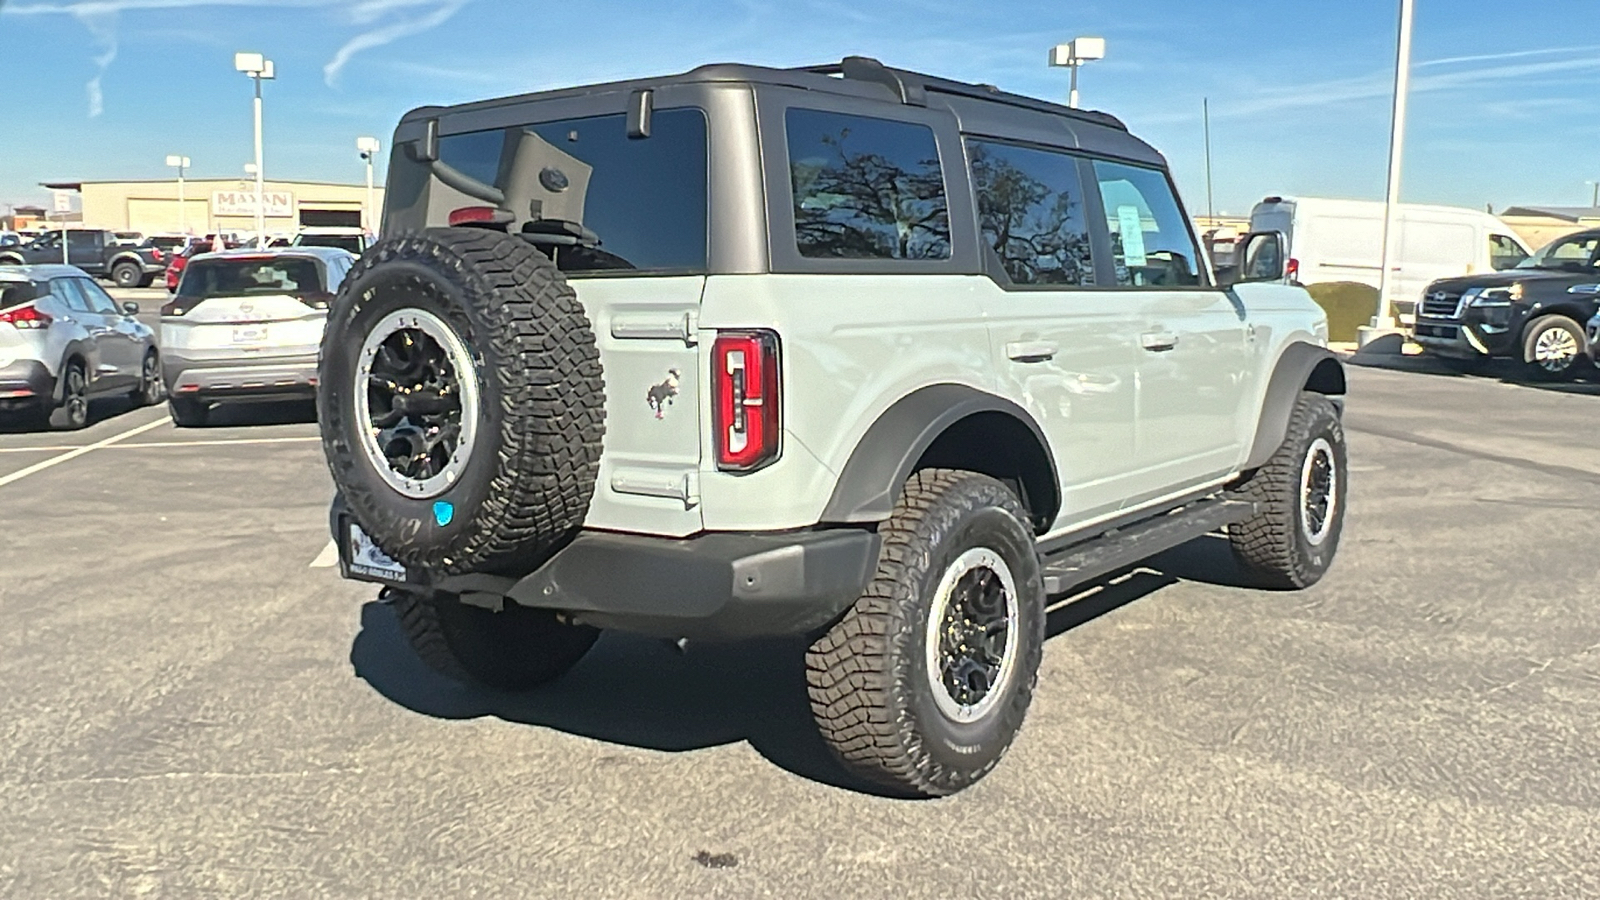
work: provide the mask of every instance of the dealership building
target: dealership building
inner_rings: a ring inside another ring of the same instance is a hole
[[[101,181],[49,182],[42,186],[59,191],[74,191],[81,195],[82,223],[86,227],[146,233],[181,232],[199,233],[226,232],[254,233],[256,210],[255,181],[241,178],[191,179],[183,181],[181,207],[179,182],[174,179],[142,181]],[[267,180],[264,185],[265,230],[272,235],[292,235],[304,227],[362,226],[367,193],[365,185]],[[373,191],[375,208],[381,210],[384,189],[377,187]]]

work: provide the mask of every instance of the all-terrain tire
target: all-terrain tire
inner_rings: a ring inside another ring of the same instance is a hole
[[[1583,328],[1571,318],[1556,313],[1535,319],[1524,328],[1523,357],[1525,370],[1532,379],[1542,381],[1559,381],[1573,378],[1589,364],[1589,355]],[[1540,358],[1547,352],[1542,343],[1546,341],[1556,341],[1573,350],[1572,355],[1555,358]]]
[[[203,427],[209,422],[209,405],[205,401],[191,398],[168,396],[168,402],[169,415],[175,426],[188,428]]]
[[[1338,410],[1327,396],[1311,392],[1300,392],[1291,416],[1286,437],[1273,456],[1236,491],[1236,497],[1256,503],[1256,515],[1227,529],[1235,560],[1260,586],[1275,589],[1303,589],[1316,583],[1326,573],[1337,551],[1345,513],[1348,480],[1346,444]],[[1310,486],[1325,464],[1333,482],[1325,492]],[[1326,493],[1326,507],[1316,498]]]
[[[460,603],[456,595],[440,592],[424,592],[390,588],[385,590],[399,622],[420,659],[432,669],[455,680],[506,691],[523,691],[557,678],[578,662],[598,639],[598,628],[561,623],[551,611],[524,607],[508,601],[500,612]]]
[[[594,334],[574,291],[551,261],[519,237],[484,229],[440,228],[383,240],[367,251],[343,283],[331,310],[321,350],[318,412],[325,454],[335,481],[357,521],[385,553],[403,564],[447,572],[480,571],[525,574],[570,540],[586,517],[598,473],[604,430],[605,385]],[[454,481],[429,497],[406,494],[389,483],[361,442],[370,422],[356,420],[358,360],[364,341],[387,315],[417,309],[443,322],[470,354],[475,371],[455,376],[474,379],[480,399],[474,437]]]
[[[811,710],[825,742],[846,767],[862,778],[901,796],[951,795],[981,779],[999,762],[1020,728],[1033,695],[1045,632],[1044,592],[1029,517],[1014,494],[992,477],[964,471],[927,469],[910,477],[890,519],[879,528],[882,544],[876,574],[863,594],[835,625],[815,640],[805,656]],[[1016,600],[1016,644],[1006,653],[1011,669],[1001,668],[990,683],[994,698],[964,708],[980,715],[964,721],[947,709],[960,703],[938,679],[928,653],[931,619],[946,594],[941,585],[974,551],[994,553],[1010,572]]]

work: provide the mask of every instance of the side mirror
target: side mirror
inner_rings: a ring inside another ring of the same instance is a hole
[[[136,316],[140,311],[141,307],[137,302],[131,301],[124,301],[121,306],[123,313],[128,316]]]
[[[1286,276],[1287,254],[1285,236],[1280,232],[1254,232],[1241,237],[1236,245],[1235,257],[1239,264],[1230,268],[1229,278],[1225,284],[1222,270],[1218,270],[1218,283],[1225,287],[1243,283],[1285,282]]]

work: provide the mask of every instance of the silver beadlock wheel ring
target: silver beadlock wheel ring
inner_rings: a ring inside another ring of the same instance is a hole
[[[988,714],[1004,697],[1017,668],[1016,658],[1020,635],[1020,619],[1018,595],[1013,574],[1003,558],[991,549],[980,547],[967,550],[946,569],[934,596],[925,634],[925,669],[937,706],[951,721],[973,723]]]
[[[365,456],[387,485],[408,498],[424,499],[440,495],[457,482],[470,456],[477,432],[480,407],[479,392],[472,355],[456,332],[431,311],[404,307],[388,314],[368,333],[357,358],[354,376],[355,417]]]
[[[1303,462],[1300,484],[1300,522],[1303,535],[1311,545],[1320,545],[1329,535],[1338,512],[1338,474],[1333,447],[1326,438],[1318,437],[1308,449]]]
[[[1534,353],[1535,361],[1547,371],[1560,372],[1568,368],[1579,353],[1578,342],[1565,327],[1548,327],[1539,334],[1535,340]]]

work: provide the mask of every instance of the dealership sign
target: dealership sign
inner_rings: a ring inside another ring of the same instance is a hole
[[[212,215],[218,217],[254,217],[257,213],[257,195],[255,191],[214,191],[212,197]],[[293,193],[289,191],[269,191],[264,192],[265,202],[264,215],[268,217],[293,217],[295,206]]]

